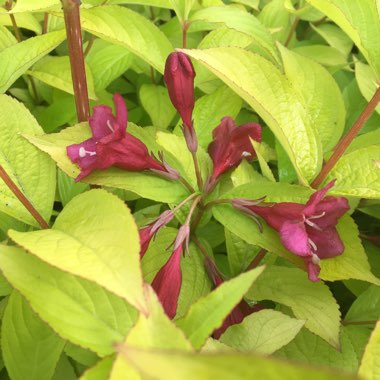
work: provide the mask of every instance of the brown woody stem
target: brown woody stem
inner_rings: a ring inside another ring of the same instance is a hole
[[[70,59],[72,76],[76,106],[78,121],[80,122],[87,121],[90,115],[88,93],[85,68],[80,18],[79,0],[61,0],[63,7],[66,29],[68,46]]]
[[[194,164],[195,171],[197,180],[197,184],[200,191],[202,191],[203,187],[203,182],[201,173],[199,164],[198,159],[196,155],[196,152],[191,152]]]
[[[190,22],[186,21],[184,21],[182,25],[182,47],[185,48],[186,48],[187,42],[187,32],[190,26]]]
[[[21,191],[9,176],[2,166],[0,164],[0,176],[7,186],[19,200],[34,218],[38,223],[42,229],[48,229],[49,227],[48,223],[45,221],[41,215]]]
[[[364,110],[355,122],[351,128],[346,134],[340,141],[335,148],[333,153],[322,169],[318,176],[314,180],[311,184],[311,187],[318,188],[322,184],[324,180],[340,158],[357,135],[366,122],[375,110],[377,105],[380,101],[380,86]]]

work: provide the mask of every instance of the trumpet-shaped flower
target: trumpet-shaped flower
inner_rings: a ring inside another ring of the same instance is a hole
[[[270,226],[279,232],[282,243],[289,251],[303,258],[311,281],[318,281],[318,277],[320,270],[320,260],[334,257],[343,253],[344,247],[336,228],[339,218],[349,210],[349,205],[347,199],[342,197],[325,196],[328,190],[334,185],[335,181],[332,181],[323,188],[312,195],[306,204],[302,204],[290,202],[283,202],[268,206],[263,203],[259,207],[258,205],[242,206],[241,200],[234,200],[233,203],[238,209],[243,210],[245,206],[247,214],[255,214],[260,216],[265,219]]]
[[[131,171],[138,171],[149,170],[170,179],[178,179],[178,174],[164,162],[160,162],[150,155],[147,148],[143,142],[126,131],[127,121],[127,109],[124,100],[119,94],[114,94],[114,100],[116,111],[116,116],[114,116],[110,107],[103,105],[94,107],[93,116],[88,120],[92,131],[92,137],[79,144],[74,144],[67,147],[67,153],[72,162],[79,165],[81,172],[75,181],[78,181],[89,175],[95,170],[104,170],[112,166],[114,166]]]
[[[244,158],[251,161],[256,155],[250,139],[261,142],[261,125],[254,123],[250,123],[242,125],[238,127],[231,117],[224,117],[221,122],[213,131],[213,140],[208,147],[208,151],[212,159],[214,166],[211,178],[211,182],[215,182],[219,176],[229,170],[238,166]]]

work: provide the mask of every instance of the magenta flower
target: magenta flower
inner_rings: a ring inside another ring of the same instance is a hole
[[[256,155],[250,140],[250,138],[261,143],[261,125],[254,123],[250,123],[242,125],[238,127],[231,117],[224,117],[219,125],[213,131],[213,141],[209,144],[208,151],[212,159],[214,166],[213,172],[210,181],[214,183],[219,176],[229,170],[238,166],[244,158],[251,161]]]
[[[187,249],[190,233],[189,225],[186,224],[181,227],[175,241],[172,255],[167,262],[159,271],[151,284],[157,295],[167,315],[172,319],[176,314],[178,304],[178,300],[182,283],[182,276],[180,262],[181,255],[184,245]]]
[[[139,230],[140,240],[140,255],[142,259],[147,250],[149,246],[151,240],[161,228],[167,224],[173,219],[174,215],[173,211],[169,210],[166,210],[154,221],[145,227],[144,227]]]
[[[242,211],[245,207],[248,214],[257,214],[264,218],[269,225],[280,233],[282,244],[291,252],[303,258],[305,262],[310,280],[317,281],[320,270],[319,264],[321,259],[331,258],[342,254],[344,250],[344,246],[336,229],[336,225],[339,218],[349,210],[349,205],[347,199],[343,197],[325,196],[327,192],[334,184],[335,180],[328,184],[322,189],[315,192],[310,198],[306,204],[302,204],[289,202],[277,203],[271,206],[260,206],[254,205],[248,206],[242,206],[241,200],[234,200],[233,204]]]
[[[127,109],[124,100],[119,94],[114,94],[114,100],[116,111],[116,116],[112,115],[112,110],[109,106],[102,105],[94,107],[93,114],[89,121],[93,137],[79,144],[74,144],[67,147],[67,153],[72,162],[79,165],[81,172],[75,181],[78,181],[89,175],[95,170],[104,170],[112,166],[114,166],[131,171],[138,171],[149,170],[170,179],[178,179],[178,173],[171,168],[164,162],[160,162],[150,155],[147,148],[144,143],[126,131],[127,121]]]

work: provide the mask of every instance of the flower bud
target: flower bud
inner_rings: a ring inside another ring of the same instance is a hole
[[[168,90],[171,101],[179,113],[186,128],[192,129],[192,113],[194,106],[194,82],[195,72],[192,64],[187,55],[181,52],[173,52],[167,57],[165,68],[164,77]]]

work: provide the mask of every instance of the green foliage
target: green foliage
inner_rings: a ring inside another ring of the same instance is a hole
[[[60,0],[0,0],[0,143],[0,317],[1,323],[0,378],[50,380],[234,379],[379,379],[380,255],[380,194],[379,105],[375,103],[380,79],[380,1],[375,0],[82,0],[79,9],[81,30],[74,39],[64,31],[80,20],[75,16],[77,1],[68,1],[65,15]],[[191,128],[180,119],[171,99],[192,109],[192,88],[182,79],[188,74],[181,56],[179,67],[167,67],[165,76],[175,76],[176,95],[163,76],[167,56],[174,51],[187,54],[195,69],[194,107],[191,117],[199,148],[193,153],[187,148],[195,143]],[[155,159],[178,172],[179,179],[169,179],[152,170],[137,170],[141,162]],[[237,208],[245,200],[267,207],[278,226],[271,228],[262,217]],[[74,81],[83,74],[80,54],[73,54],[71,43],[79,43],[82,38],[87,87],[74,94]],[[112,105],[115,92],[127,102],[127,134],[121,136],[115,122],[121,121],[121,104]],[[319,194],[313,194],[334,179],[334,185],[313,210],[305,211],[304,205]],[[343,154],[317,187],[314,181],[328,160],[342,150]],[[99,152],[106,144],[125,165],[108,167],[109,157]],[[78,125],[77,111],[89,102],[91,119]],[[76,179],[85,165],[101,167],[76,183]],[[360,129],[351,144],[342,138],[354,124]],[[247,136],[253,122],[261,125],[261,139]],[[302,234],[308,234],[308,253],[299,253]],[[300,230],[287,237],[284,219]],[[226,116],[233,118],[237,129],[231,124],[215,130]],[[274,203],[282,203],[285,215],[275,215]],[[318,272],[319,282],[309,281],[311,266]],[[346,202],[339,197],[346,197],[350,208],[342,217],[339,210]],[[86,141],[74,155],[66,147]],[[172,321],[166,314],[168,302],[176,311]],[[218,340],[214,332],[223,325],[226,329]],[[283,244],[290,241],[294,246],[290,252]],[[220,275],[216,279],[210,261]],[[24,197],[12,187],[10,178]],[[38,223],[39,216],[49,224]],[[119,167],[134,167],[132,172]]]

